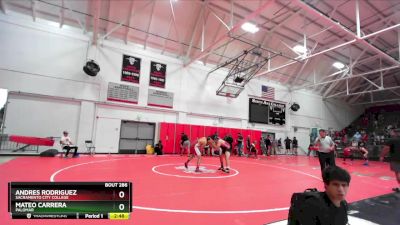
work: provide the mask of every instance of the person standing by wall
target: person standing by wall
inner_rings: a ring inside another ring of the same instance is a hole
[[[278,151],[278,142],[276,138],[274,137],[272,141],[271,155],[276,155]]]
[[[293,152],[296,156],[298,153],[297,151],[298,147],[298,139],[297,141],[296,137],[294,137],[292,143]]]
[[[319,132],[319,137],[317,137],[315,141],[315,145],[318,147],[318,155],[321,168],[321,173],[328,166],[335,166],[335,162],[334,153],[335,145],[331,138],[330,137],[326,135],[326,131],[324,129],[320,129]]]
[[[284,140],[285,144],[285,151],[286,149],[285,154],[289,154],[291,151],[291,146],[292,140],[288,137]]]
[[[278,149],[281,150],[282,146],[282,141],[280,137],[277,142],[278,146]]]
[[[395,174],[398,183],[398,187],[391,189],[396,192],[400,192],[400,130],[399,128],[397,129],[392,129],[390,132],[390,139],[387,140],[384,147],[380,157],[380,161],[383,161],[385,156],[389,153],[390,153],[390,168]]]
[[[249,152],[250,151],[251,145],[251,139],[250,135],[248,135],[246,141],[246,148]]]
[[[159,142],[155,145],[154,150],[156,155],[163,155],[163,147],[162,142],[160,139]]]
[[[237,149],[238,153],[237,151],[238,156],[242,156],[243,154],[242,150],[243,146],[243,137],[241,133],[238,133],[237,144]]]
[[[270,135],[267,135],[267,136],[264,141],[266,147],[267,153],[267,155],[270,155],[271,154],[271,150],[272,144]]]

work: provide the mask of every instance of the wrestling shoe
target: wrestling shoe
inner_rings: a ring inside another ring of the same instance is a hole
[[[230,169],[228,168],[224,168],[226,169],[221,170],[226,173],[230,173]]]

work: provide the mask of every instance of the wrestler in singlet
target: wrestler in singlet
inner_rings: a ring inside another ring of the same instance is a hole
[[[196,156],[197,158],[197,164],[195,172],[201,172],[201,170],[199,168],[201,161],[202,157],[201,156],[201,150],[203,150],[206,145],[211,145],[213,144],[213,140],[209,137],[202,137],[200,138],[199,138],[194,146],[194,153],[189,152],[189,157],[185,164],[184,163],[186,170],[188,167],[188,165],[191,160]]]

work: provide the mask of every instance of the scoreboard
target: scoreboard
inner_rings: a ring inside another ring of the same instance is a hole
[[[8,185],[8,197],[9,195],[8,209],[13,219],[128,219],[132,210],[132,182],[10,182]]]
[[[285,125],[286,121],[286,105],[284,104],[270,101],[254,98],[249,98],[249,122],[252,123],[257,123],[281,125]]]

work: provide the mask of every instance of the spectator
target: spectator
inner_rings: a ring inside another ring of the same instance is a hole
[[[285,148],[286,150],[285,154],[289,154],[291,151],[291,146],[292,140],[288,137],[284,140],[285,144]]]
[[[361,138],[361,134],[357,131],[354,135],[353,137],[353,141],[356,141],[357,143],[360,142]]]
[[[237,144],[237,150],[238,156],[242,156],[243,154],[242,150],[243,146],[243,137],[241,133],[238,133]]]
[[[367,127],[368,125],[368,121],[369,123],[368,119],[369,118],[365,115],[362,120],[362,123],[364,127]]]
[[[248,135],[246,141],[246,148],[249,152],[251,145],[251,139],[250,135]]]
[[[334,166],[332,167],[327,167],[323,172],[323,179],[325,191],[318,193],[318,197],[311,197],[306,199],[300,210],[301,212],[299,221],[301,225],[345,225],[348,223],[347,208],[347,203],[345,199],[347,194],[351,178],[349,173],[345,170],[339,167]]]
[[[278,141],[274,138],[273,137],[272,144],[271,155],[276,155],[278,150]]]
[[[369,137],[368,139],[368,135],[365,131],[362,135],[361,140],[363,142],[366,144],[368,143]]]
[[[296,137],[294,137],[292,143],[293,152],[296,156],[298,153],[297,154],[298,145],[298,139],[297,141]]]
[[[400,184],[400,130],[398,129],[392,129],[390,133],[391,137],[385,144],[384,148],[380,157],[380,161],[383,161],[385,156],[389,153],[390,153],[390,169],[394,172],[398,183],[398,187],[394,188],[393,187],[393,191],[398,192],[400,192],[400,188],[399,190]]]
[[[154,150],[156,155],[163,155],[163,147],[162,142],[160,139],[159,141],[155,146]]]
[[[65,156],[67,159],[70,150],[73,149],[74,149],[74,152],[73,157],[77,157],[78,156],[77,151],[78,151],[78,147],[72,143],[71,139],[68,134],[69,134],[68,131],[64,131],[60,141],[60,143],[62,147],[62,149],[65,149],[66,151]]]
[[[342,144],[346,146],[348,145],[348,139],[347,134],[344,134],[342,137]]]
[[[278,148],[281,149],[282,147],[282,142],[280,137],[277,142],[278,144]]]
[[[271,153],[272,144],[271,140],[270,135],[267,135],[267,136],[264,141],[266,148],[267,152],[265,153],[268,155],[272,154]]]

